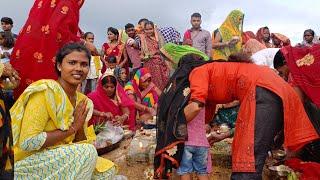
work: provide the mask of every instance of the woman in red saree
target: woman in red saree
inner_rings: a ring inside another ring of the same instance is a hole
[[[256,38],[257,40],[268,48],[274,48],[274,45],[270,42],[271,38],[271,36],[269,28],[266,26],[267,27],[263,27],[259,28],[259,29],[256,34]]]
[[[252,39],[256,39],[256,38],[255,34],[251,31],[245,31],[247,32],[243,32],[242,35],[242,43],[245,44],[248,40]]]
[[[320,45],[315,44],[311,47],[295,47],[287,46],[281,49],[276,55],[274,59],[274,67],[285,80],[294,88],[296,92],[300,97],[303,103],[304,103],[305,109],[313,125],[320,135],[320,73]],[[304,147],[304,149],[299,153],[299,157],[304,161],[313,161],[320,162],[320,140],[311,143]]]
[[[117,65],[121,67],[124,67],[128,65],[127,62],[127,54],[125,51],[125,43],[124,45],[121,41],[121,38],[118,30],[112,27],[109,27],[107,31],[108,35],[108,38],[109,42],[104,43],[102,47],[102,52],[104,63],[103,67],[101,71],[103,73],[105,72],[107,67],[106,62],[108,61],[109,57],[113,56],[116,57],[117,61]]]
[[[93,124],[95,125],[101,123],[106,120],[114,120],[118,124],[125,124],[129,125],[130,130],[135,130],[135,112],[134,103],[126,94],[123,88],[117,82],[116,78],[112,75],[105,75],[99,80],[97,90],[87,95],[93,102],[94,106],[94,110],[93,117],[89,122],[90,125]]]
[[[168,65],[164,59],[165,58],[161,56],[160,50],[161,48],[164,44],[164,40],[162,36],[158,31],[155,25],[150,21],[149,21],[145,23],[144,34],[139,34],[140,42],[137,44],[140,44],[142,63],[143,61],[143,66],[149,69],[151,74],[153,78],[152,80],[156,86],[161,89],[162,91],[169,79],[169,69]]]
[[[185,107],[184,111],[187,121],[192,120],[200,111],[205,105],[206,109],[206,119],[211,120],[213,116],[216,104],[224,104],[236,100],[240,100],[240,108],[236,122],[234,139],[232,149],[232,167],[233,173],[231,179],[261,179],[263,167],[274,137],[283,127],[284,131],[284,147],[292,151],[296,151],[300,149],[308,143],[320,138],[310,121],[297,94],[295,92],[293,88],[284,81],[272,70],[268,67],[264,67],[246,63],[234,63],[212,62],[196,68],[189,75],[191,95],[189,104]]]
[[[283,35],[279,33],[272,33],[271,36],[272,41],[275,48],[281,48],[285,46],[291,45],[290,39],[284,35]]]
[[[311,47],[296,47],[288,46],[281,49],[281,52],[277,53],[274,60],[274,68],[279,71],[279,75],[280,75],[286,80],[295,88],[302,99],[308,99],[312,101],[319,109],[320,107],[320,45],[317,44]]]
[[[81,39],[76,35],[79,31],[78,23],[79,21],[79,11],[84,1],[85,0],[36,0],[30,11],[29,16],[24,26],[21,30],[15,45],[11,58],[11,62],[14,68],[19,72],[21,79],[20,86],[15,91],[15,97],[18,97],[28,85],[37,80],[42,79],[57,79],[54,68],[55,56],[58,49],[68,42],[77,41]]]

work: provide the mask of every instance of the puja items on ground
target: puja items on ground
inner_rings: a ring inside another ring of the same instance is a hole
[[[275,150],[271,152],[271,154],[273,158],[274,159],[279,161],[283,161],[284,160],[286,156],[286,152],[283,150],[278,149],[280,150]]]
[[[147,162],[152,163],[153,161],[155,151],[156,143],[156,129],[145,129],[141,128],[141,129],[137,131],[131,142],[129,146],[127,157],[127,160],[129,164],[131,164],[139,162]]]
[[[94,144],[94,146],[98,149],[104,148],[117,143],[124,137],[124,131],[122,127],[115,126],[110,122],[107,121],[103,126],[99,125],[100,131],[97,135],[96,140]]]
[[[120,127],[124,128],[123,129],[124,133],[124,139],[126,139],[130,138],[134,136],[134,132],[131,130],[129,130],[129,126],[128,125],[124,125]]]
[[[152,168],[147,168],[144,172],[145,180],[153,180],[154,178],[154,169]]]
[[[270,179],[280,180],[284,179],[293,180],[298,180],[298,174],[292,169],[284,164],[285,163],[285,159],[287,155],[285,151],[280,149],[276,149],[278,150],[273,150],[270,152],[269,153],[269,158],[267,158],[266,163],[264,170],[265,176],[269,178]]]
[[[213,157],[212,162],[213,160],[213,165],[216,166],[227,168],[231,168],[231,150],[233,138],[227,138],[217,142],[216,141],[212,147],[211,146],[210,152],[213,156],[211,157]],[[208,138],[214,134],[224,134],[229,132],[231,130],[230,129],[228,125],[223,123],[224,124],[218,125],[220,126],[215,126],[211,129],[210,133],[207,133],[207,138]]]
[[[270,166],[268,168],[268,173],[267,173],[269,178],[271,179],[280,180],[287,180],[285,179],[292,180],[297,180],[299,179],[297,174],[292,169],[287,166],[280,164],[282,165],[278,165]]]
[[[225,133],[229,132],[230,129],[228,125],[223,123],[223,124],[220,125],[219,128],[216,132],[219,134]]]
[[[143,124],[144,129],[152,129],[156,128],[156,118],[158,117],[154,116],[152,117],[154,118],[146,120]]]

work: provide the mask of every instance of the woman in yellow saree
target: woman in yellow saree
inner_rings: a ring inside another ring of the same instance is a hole
[[[88,121],[91,117],[93,109],[92,101],[82,94],[76,91],[78,86],[87,76],[89,69],[90,52],[82,45],[75,43],[71,43],[63,47],[58,53],[56,57],[56,71],[58,75],[58,80],[40,80],[30,85],[19,98],[11,109],[13,135],[14,157],[14,173],[15,179],[113,179],[115,175],[116,171],[115,165],[109,160],[98,157],[96,150],[92,143],[95,139],[94,131],[92,126],[88,127]]]
[[[242,36],[243,24],[244,14],[239,10],[233,10],[227,17],[226,19],[220,27],[219,29],[215,30],[212,37],[213,37],[212,41],[213,45],[212,58],[214,60],[228,60],[228,56],[229,56],[234,53],[236,53],[240,51],[242,47]]]

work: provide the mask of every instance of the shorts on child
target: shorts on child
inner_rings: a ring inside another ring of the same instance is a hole
[[[204,175],[208,174],[207,170],[208,154],[208,147],[194,146],[190,146],[186,145],[184,148],[184,153],[183,151],[182,159],[180,163],[180,167],[178,168],[177,173],[179,175],[183,175],[195,172],[195,173],[200,175]]]

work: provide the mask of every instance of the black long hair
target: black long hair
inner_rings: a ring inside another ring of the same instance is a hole
[[[110,27],[107,29],[107,32],[110,32],[117,36],[117,40],[119,36],[119,32],[116,28]]]
[[[284,57],[282,52],[281,51],[280,49],[276,54],[274,58],[273,64],[275,69],[276,69],[285,65],[286,63],[285,57]]]

